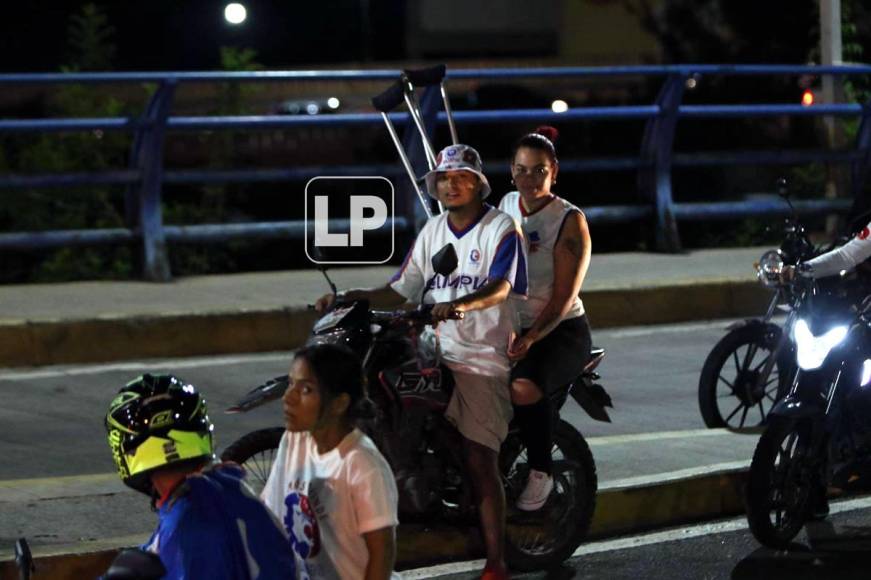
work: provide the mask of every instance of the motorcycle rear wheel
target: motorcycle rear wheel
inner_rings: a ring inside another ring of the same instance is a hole
[[[240,464],[246,471],[246,482],[258,496],[264,487],[272,467],[281,438],[285,432],[285,427],[273,427],[250,432],[234,442],[223,451],[221,455],[222,461],[230,461]]]
[[[700,411],[706,426],[710,428],[727,428],[735,430],[763,425],[771,409],[787,390],[793,367],[788,349],[784,349],[779,355],[769,375],[765,377],[760,376],[767,359],[773,355],[782,333],[782,329],[773,323],[743,325],[730,331],[714,346],[705,361],[699,380],[698,394]]]
[[[500,464],[504,480],[508,507],[506,531],[506,560],[510,569],[521,571],[529,571],[549,569],[568,559],[585,538],[590,526],[595,507],[597,484],[596,466],[588,445],[583,436],[565,420],[559,420],[554,429],[554,440],[552,449],[554,488],[546,504],[536,512],[523,512],[514,507],[517,498],[525,486],[529,468],[526,462],[526,451],[515,432],[510,434],[504,443],[500,455]]]
[[[813,485],[813,470],[809,464],[811,447],[811,426],[807,420],[797,421],[776,416],[770,423],[758,441],[750,468],[746,490],[747,515],[749,526],[755,538],[764,545],[776,549],[785,549],[801,530],[809,517],[811,492]]]

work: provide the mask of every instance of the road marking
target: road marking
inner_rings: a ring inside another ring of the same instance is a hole
[[[750,467],[750,460],[737,461],[720,463],[683,469],[664,473],[623,478],[604,482],[598,489],[602,490],[609,490],[621,488],[645,486],[701,476],[746,469]]]
[[[148,370],[152,372],[156,369],[175,369],[196,368],[206,366],[220,366],[250,363],[284,361],[289,364],[291,356],[290,351],[281,353],[267,353],[255,355],[154,360],[152,361],[133,361],[77,367],[50,367],[46,369],[34,370],[0,372],[0,380],[34,380],[70,376],[84,376],[118,371],[131,372],[141,372]]]
[[[101,495],[123,492],[132,490],[123,485],[117,473],[108,473],[11,480],[0,481],[0,503],[12,503],[64,498],[69,497],[81,497]]]
[[[681,430],[643,433],[595,437],[591,437],[587,439],[588,443],[592,446],[600,446],[640,442],[674,439],[706,437],[714,437],[728,435],[738,435],[737,433],[724,429],[694,429],[692,430]]]
[[[656,544],[690,539],[714,534],[734,532],[747,529],[748,525],[745,517],[742,516],[723,521],[632,536],[581,545],[572,555],[572,558],[593,554],[636,548]],[[446,575],[480,571],[485,566],[485,560],[473,560],[402,571],[402,578],[409,579],[435,578]],[[831,503],[831,515],[862,509],[871,508],[871,496]]]

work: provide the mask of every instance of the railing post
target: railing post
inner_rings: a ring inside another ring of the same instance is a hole
[[[851,162],[851,186],[854,203],[854,212],[858,210],[864,213],[871,210],[871,204],[865,204],[859,205],[871,163],[871,99],[863,105],[861,122],[856,137],[856,149],[859,157]],[[853,214],[852,218],[859,217]]]
[[[689,73],[676,73],[668,76],[656,100],[659,112],[657,116],[648,120],[645,129],[640,153],[641,163],[638,178],[639,190],[644,198],[654,202],[655,228],[655,246],[658,251],[677,252],[681,251],[681,244],[673,209],[671,174],[674,138],[678,116],[678,110]]]
[[[423,125],[437,152],[440,150],[434,139],[437,123],[437,117],[441,103],[440,89],[438,84],[425,87],[420,102],[420,108]],[[428,171],[426,152],[419,134],[413,122],[409,119],[403,134],[403,145],[407,153],[409,160],[416,175],[422,175]],[[402,199],[408,203],[405,213],[408,223],[414,225],[415,235],[425,222],[427,218],[423,208],[416,201],[417,197],[411,189],[411,185],[406,184],[400,189]]]
[[[138,185],[128,188],[125,200],[126,204],[125,212],[128,227],[136,231],[141,240],[141,264],[143,278],[150,281],[170,281],[171,275],[165,237],[163,229],[161,204],[163,171],[163,152],[166,121],[170,111],[177,83],[176,79],[169,79],[160,84],[151,99],[135,135],[130,161],[130,165],[139,171],[140,180]]]

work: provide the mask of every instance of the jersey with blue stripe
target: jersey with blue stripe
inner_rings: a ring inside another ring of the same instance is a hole
[[[299,577],[292,547],[279,522],[242,481],[243,469],[234,465],[222,465],[188,477],[177,492],[160,507],[158,528],[142,548],[158,554],[167,572],[163,579],[174,580],[208,579],[213,580],[293,580]]]
[[[410,301],[420,304],[425,284],[430,283],[421,302],[428,304],[454,301],[479,289],[492,280],[507,280],[510,284],[514,295],[525,296],[527,291],[526,258],[519,229],[510,216],[485,204],[481,216],[464,230],[456,230],[448,219],[449,212],[445,212],[429,220],[419,234],[399,270],[390,281],[391,287]],[[489,308],[466,313],[463,319],[441,322],[436,329],[444,362],[453,370],[499,377],[509,372],[510,365],[506,352],[511,337],[519,328],[514,301],[507,300]],[[458,259],[458,267],[447,277],[435,274],[431,261],[432,257],[448,244],[454,245]],[[426,333],[431,335],[433,331],[429,327]]]

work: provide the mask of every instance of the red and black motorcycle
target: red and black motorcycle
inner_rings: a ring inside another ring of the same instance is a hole
[[[316,323],[307,344],[332,343],[347,345],[361,356],[368,381],[368,394],[377,409],[376,416],[358,425],[375,442],[393,468],[399,492],[399,508],[403,523],[415,520],[477,525],[473,499],[462,456],[461,436],[444,416],[453,384],[450,371],[442,365],[421,358],[415,341],[426,324],[432,324],[429,306],[413,311],[372,311],[366,302],[338,303]],[[554,490],[543,508],[533,513],[508,508],[506,554],[509,566],[516,570],[536,570],[548,568],[570,557],[587,533],[595,507],[597,482],[595,462],[584,438],[573,426],[556,416],[552,451]],[[241,464],[247,469],[252,487],[264,486],[285,428],[271,427],[247,434],[229,446],[221,457]],[[580,377],[551,394],[552,407],[557,414],[570,394],[595,420],[611,421],[604,407],[611,406],[611,399],[599,384],[595,369],[604,357],[604,349],[593,349],[589,363]],[[500,452],[500,466],[509,507],[514,505],[526,482],[529,471],[525,449],[513,424]],[[278,377],[254,389],[227,412],[244,412],[281,397],[287,387],[287,376]],[[448,276],[456,266],[456,255],[450,244],[433,259],[435,271]]]

